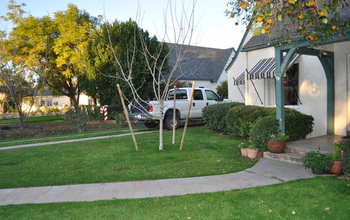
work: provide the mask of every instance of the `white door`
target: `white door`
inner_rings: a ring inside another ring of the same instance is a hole
[[[191,112],[191,118],[198,118],[202,117],[202,110],[206,105],[206,100],[204,100],[204,98],[203,93],[201,89],[195,89],[194,92],[193,96],[193,100]]]

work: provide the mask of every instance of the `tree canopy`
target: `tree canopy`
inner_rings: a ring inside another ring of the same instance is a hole
[[[128,69],[132,64],[132,76],[134,85],[142,96],[143,99],[148,99],[153,97],[152,77],[148,73],[149,70],[146,67],[146,61],[144,55],[141,53],[142,47],[140,39],[141,37],[153,53],[156,51],[160,44],[155,36],[150,37],[148,32],[138,27],[135,21],[130,20],[125,22],[114,21],[113,23],[104,23],[99,30],[95,32],[94,36],[89,42],[87,49],[84,54],[84,66],[87,76],[83,83],[84,88],[88,94],[99,99],[102,105],[113,105],[119,102],[116,84],[122,84],[123,93],[127,95],[127,98],[132,98],[130,89],[120,77],[120,70],[114,56],[116,56],[120,62],[123,69]],[[169,50],[162,50],[161,60],[167,59],[166,56]],[[134,56],[131,54],[136,51]]]
[[[232,18],[236,20],[236,25],[240,24],[247,25],[247,28],[253,30],[255,35],[266,34],[275,38],[275,43],[280,44],[289,43],[293,41],[309,41],[311,45],[317,45],[338,36],[346,35],[349,30],[349,21],[341,18],[341,10],[350,6],[348,0],[230,0],[228,4],[229,8],[226,12]]]
[[[7,16],[3,17],[4,19],[12,22],[14,27],[6,39],[6,49],[11,52],[12,56],[11,61],[16,64],[26,65],[34,73],[38,74],[45,83],[52,89],[54,93],[69,96],[73,105],[77,107],[80,92],[79,79],[84,75],[81,64],[82,54],[95,28],[94,23],[96,19],[90,16],[87,12],[81,11],[74,5],[69,4],[67,10],[56,12],[53,18],[45,16],[39,18],[31,15],[27,16],[22,8],[25,5],[17,5],[15,1],[9,1]]]

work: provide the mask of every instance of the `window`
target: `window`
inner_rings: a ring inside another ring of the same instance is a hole
[[[40,106],[45,106],[45,100],[41,100]]]
[[[299,64],[293,64],[293,66],[288,70],[284,79],[285,97],[285,105],[298,105],[298,101],[299,81]]]
[[[183,89],[179,89],[181,90],[177,90],[176,93],[176,99],[187,99],[187,91]],[[171,100],[175,99],[174,98],[174,90],[170,90],[172,91],[169,91],[168,99]]]
[[[207,96],[207,100],[210,100],[219,101],[220,98],[219,97],[217,94],[210,90],[205,90],[206,96]]]
[[[201,90],[194,90],[193,99],[196,100],[203,100],[203,95]]]
[[[46,102],[46,106],[52,106],[52,100],[47,100]]]

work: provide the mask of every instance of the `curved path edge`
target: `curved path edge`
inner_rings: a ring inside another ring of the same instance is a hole
[[[32,204],[66,202],[80,202],[106,200],[146,198],[171,196],[201,193],[207,193],[240,189],[277,184],[293,180],[311,178],[316,177],[309,170],[300,165],[288,163],[265,158],[261,158],[259,162],[249,169],[235,173],[220,175],[197,177],[168,179],[139,181],[104,183],[67,185],[5,189],[0,189],[0,205]]]

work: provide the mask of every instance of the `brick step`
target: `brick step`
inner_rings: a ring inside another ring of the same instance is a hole
[[[301,159],[304,155],[305,154],[288,153],[284,153],[280,154],[272,153],[268,151],[267,151],[263,153],[264,158],[268,158],[282,161],[286,162],[295,163],[293,164],[298,164],[302,165],[302,163]]]

